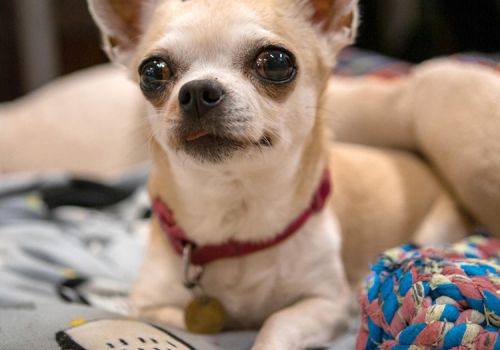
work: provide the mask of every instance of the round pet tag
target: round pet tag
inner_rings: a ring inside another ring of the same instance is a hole
[[[193,333],[204,334],[213,334],[221,332],[224,327],[226,317],[224,308],[220,302],[214,298],[206,296],[202,296],[198,297],[195,297],[189,304],[185,310],[185,322],[188,330]]]

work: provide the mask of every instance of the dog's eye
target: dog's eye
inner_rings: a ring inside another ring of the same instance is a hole
[[[254,68],[258,75],[265,80],[275,83],[286,83],[294,78],[296,71],[294,61],[290,54],[283,50],[277,49],[270,49],[260,53],[256,59]]]
[[[140,86],[144,93],[152,93],[162,89],[166,81],[168,81],[171,77],[171,71],[168,65],[165,61],[160,58],[153,58],[146,61],[141,65],[139,69],[140,77]]]

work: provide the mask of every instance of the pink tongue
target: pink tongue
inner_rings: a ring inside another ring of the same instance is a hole
[[[189,142],[193,141],[202,137],[208,135],[208,132],[200,130],[195,132],[194,132],[188,135],[186,139]]]

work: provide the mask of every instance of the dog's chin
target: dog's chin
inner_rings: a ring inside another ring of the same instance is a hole
[[[239,155],[244,155],[250,153],[255,150],[262,152],[263,149],[271,147],[272,143],[269,137],[264,136],[259,140],[254,142],[237,138],[227,135],[202,134],[204,135],[196,135],[196,137],[184,137],[179,141],[180,150],[187,154],[189,156],[201,162],[220,163],[227,161]]]
[[[217,135],[208,134],[192,140],[183,140],[181,146],[182,151],[199,161],[215,163],[219,163],[227,160],[233,157],[237,151],[244,151],[248,146],[243,143],[231,138]]]

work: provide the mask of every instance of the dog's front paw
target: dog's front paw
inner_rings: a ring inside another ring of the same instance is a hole
[[[144,307],[134,310],[134,316],[138,317],[138,318],[171,326],[181,330],[186,330],[184,318],[184,313],[182,309],[171,306],[147,306],[149,307]]]
[[[291,344],[285,339],[276,339],[282,337],[273,337],[273,339],[269,338],[265,339],[264,340],[262,336],[258,336],[254,344],[250,350],[306,350],[304,349],[300,349],[295,346],[297,344]]]
[[[267,345],[255,345],[250,349],[253,350],[286,350],[286,348],[278,346],[275,346],[271,344]]]
[[[279,344],[270,343],[266,344],[254,344],[254,346],[250,349],[253,350],[306,350],[302,348],[296,348],[290,345],[291,344],[286,344],[286,345],[282,343]],[[306,348],[309,350],[326,350],[329,348],[324,346],[319,346],[321,347]]]

